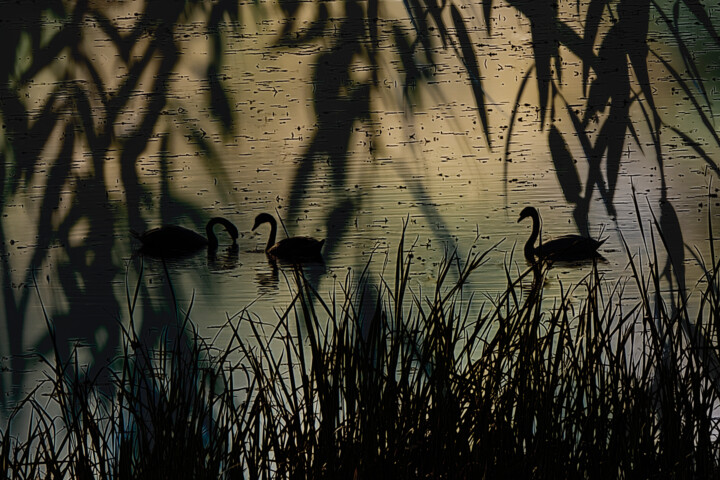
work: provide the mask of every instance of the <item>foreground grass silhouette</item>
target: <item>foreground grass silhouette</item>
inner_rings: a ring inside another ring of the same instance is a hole
[[[376,290],[363,288],[363,278],[342,285],[342,300],[320,296],[297,269],[294,273],[295,296],[291,305],[275,319],[270,334],[246,310],[226,322],[232,339],[225,347],[205,343],[185,317],[183,338],[165,338],[156,346],[143,345],[131,328],[125,335],[125,353],[110,370],[111,388],[80,375],[73,362],[49,358],[52,408],[32,394],[17,409],[32,409],[30,422],[14,433],[12,418],[0,434],[1,473],[11,478],[667,478],[708,478],[719,475],[717,349],[720,336],[718,260],[713,258],[697,301],[698,316],[692,320],[680,296],[670,302],[658,296],[660,277],[656,266],[645,278],[635,273],[640,299],[629,309],[618,302],[623,288],[605,285],[594,266],[584,281],[563,293],[549,308],[542,298],[546,267],[538,266],[508,280],[506,291],[471,314],[472,295],[463,294],[465,281],[478,270],[492,249],[461,261],[452,255],[441,264],[435,294],[421,298],[408,288],[412,258],[399,243],[393,286],[384,283]],[[241,337],[239,327],[245,321],[254,333],[250,338]]]

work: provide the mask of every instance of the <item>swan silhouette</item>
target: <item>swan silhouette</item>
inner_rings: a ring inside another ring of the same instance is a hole
[[[207,238],[189,229],[175,225],[167,225],[149,230],[141,234],[133,230],[129,232],[142,243],[142,252],[150,255],[167,257],[187,255],[206,247],[210,250],[217,250],[219,241],[213,231],[214,226],[218,224],[222,225],[233,239],[234,246],[239,235],[237,228],[227,219],[220,217],[214,217],[209,220],[206,226],[206,232]]]
[[[321,259],[321,254],[320,252],[325,240],[317,240],[313,238],[305,236],[299,236],[287,238],[275,243],[277,231],[277,223],[275,219],[272,215],[266,213],[262,213],[256,216],[253,228],[253,231],[261,225],[265,223],[270,223],[271,228],[270,235],[265,250],[267,254],[279,259],[291,261]]]
[[[524,254],[527,260],[534,263],[537,256],[540,260],[550,260],[571,261],[592,258],[599,255],[597,249],[608,239],[596,240],[586,236],[576,235],[567,235],[559,237],[545,243],[542,243],[535,247],[535,243],[539,235],[541,222],[539,213],[536,208],[528,206],[521,211],[518,221],[519,222],[528,217],[532,218],[533,225],[531,234],[524,247]]]

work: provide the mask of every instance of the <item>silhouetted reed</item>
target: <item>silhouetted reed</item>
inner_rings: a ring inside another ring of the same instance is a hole
[[[176,337],[166,333],[158,345],[144,345],[131,327],[125,334],[124,352],[110,368],[110,388],[80,374],[76,357],[47,359],[49,397],[40,397],[41,386],[17,408],[33,412],[22,428],[11,418],[0,436],[3,474],[16,478],[388,478],[707,478],[720,473],[717,416],[720,394],[717,365],[720,262],[713,251],[696,302],[696,318],[690,316],[685,295],[659,296],[662,272],[656,261],[643,273],[638,258],[628,255],[640,300],[621,303],[624,286],[605,283],[595,265],[580,284],[566,289],[548,305],[542,294],[547,268],[540,264],[514,277],[507,268],[507,287],[502,294],[476,308],[465,282],[478,271],[495,247],[462,260],[452,253],[439,267],[435,292],[426,296],[412,291],[410,279],[413,257],[400,242],[392,284],[372,285],[367,270],[339,285],[329,298],[319,294],[298,268],[293,271],[294,299],[270,326],[245,310],[226,320],[227,345],[202,340],[186,315]],[[655,255],[653,236],[647,235],[649,254]],[[136,298],[127,295],[131,317]]]

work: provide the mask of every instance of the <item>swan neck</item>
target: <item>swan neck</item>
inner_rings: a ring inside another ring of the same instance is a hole
[[[216,219],[211,219],[206,226],[206,233],[208,241],[208,246],[211,248],[217,248],[218,244],[218,240],[213,230],[213,228],[216,224],[221,223]]]
[[[270,217],[268,221],[269,224],[270,222],[271,229],[269,238],[265,250],[268,251],[274,244],[275,246],[275,242],[277,231],[277,224],[276,220],[272,217]]]
[[[525,245],[524,252],[527,259],[534,261],[534,255],[536,250],[534,246],[537,239],[539,235],[540,227],[540,221],[539,216],[535,211],[531,216],[533,224],[532,227],[532,232]],[[539,251],[540,246],[538,246]]]

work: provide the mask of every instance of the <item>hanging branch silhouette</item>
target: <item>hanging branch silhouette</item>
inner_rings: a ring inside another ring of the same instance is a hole
[[[20,5],[3,19],[13,27],[0,29],[0,63],[7,66],[0,71],[0,109],[5,134],[0,149],[3,186],[0,213],[5,213],[10,199],[35,185],[42,161],[47,164],[47,175],[35,231],[38,241],[31,246],[30,268],[23,282],[32,285],[32,269],[42,266],[52,245],[59,245],[66,254],[57,260],[57,273],[68,307],[53,313],[62,353],[69,354],[69,338],[93,338],[101,328],[110,334],[103,346],[92,344],[93,357],[100,359],[118,349],[119,334],[113,314],[121,308],[113,290],[113,239],[117,224],[124,216],[132,226],[143,231],[147,225],[141,214],[140,203],[151,196],[140,183],[137,162],[158,133],[163,133],[162,111],[171,107],[181,110],[172,97],[170,79],[181,58],[178,27],[205,14],[207,32],[212,41],[205,78],[211,112],[226,136],[235,126],[230,100],[219,72],[224,57],[223,40],[228,21],[238,23],[238,3],[223,0],[206,9],[202,2],[188,1],[163,5],[159,2],[147,2],[131,24],[120,26],[99,4],[84,2],[69,4],[52,1]],[[9,385],[3,375],[3,391],[23,392],[23,373],[32,360],[21,354],[32,289],[13,289],[8,247],[5,214],[0,219],[0,256],[5,264],[2,285],[9,351],[2,353],[11,359]],[[88,48],[87,31],[97,26],[105,36],[121,69],[106,70]],[[33,95],[33,108],[23,94],[41,75],[55,75],[57,80],[45,96]],[[120,186],[124,192],[124,211],[115,211],[108,202],[107,192]],[[118,156],[121,184],[108,183],[108,160]],[[210,165],[219,157],[210,145],[194,142]],[[80,244],[71,239],[70,232],[85,221],[90,228]],[[39,340],[35,349],[42,354],[53,348],[47,335]],[[185,204],[182,214],[202,218],[197,206]],[[153,79],[146,96],[137,96],[143,78]],[[180,205],[168,188],[159,203]],[[117,125],[132,112],[134,124],[121,132]],[[145,319],[161,318],[147,301]],[[168,129],[162,136],[165,148],[175,129]],[[78,152],[88,152],[88,161],[79,163]],[[3,396],[2,405],[13,405],[16,399]],[[48,24],[47,18],[60,19],[55,25]],[[190,130],[188,137],[198,139],[198,133]],[[22,40],[29,37],[29,48]],[[151,332],[150,322],[143,327]],[[165,208],[163,214],[175,214]]]

